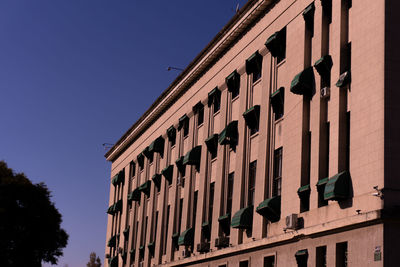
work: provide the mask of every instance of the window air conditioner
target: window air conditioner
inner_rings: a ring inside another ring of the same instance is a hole
[[[296,214],[291,214],[287,216],[286,217],[286,229],[289,229],[296,230],[298,225],[298,215]]]

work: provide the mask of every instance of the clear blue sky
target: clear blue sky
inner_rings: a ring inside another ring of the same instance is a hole
[[[244,5],[246,0],[207,0],[199,1],[177,0],[165,1],[111,0],[1,0],[0,5],[0,160],[5,160],[9,166],[18,172],[23,172],[34,182],[45,182],[52,192],[52,200],[63,216],[63,227],[70,236],[68,247],[64,251],[64,257],[60,258],[58,266],[85,267],[91,251],[97,252],[103,262],[106,234],[106,210],[108,206],[110,170],[110,163],[105,161],[102,143],[115,143],[180,73],[174,71],[166,72],[167,65],[184,68],[206,45],[229,20],[233,16],[236,4]]]

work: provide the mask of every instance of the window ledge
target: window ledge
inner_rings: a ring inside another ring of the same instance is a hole
[[[280,62],[277,64],[277,68],[278,68],[283,65],[286,61],[286,58],[284,59]]]
[[[253,82],[252,86],[253,85],[254,86],[258,84],[259,83],[261,83],[262,77],[260,77],[257,81]]]

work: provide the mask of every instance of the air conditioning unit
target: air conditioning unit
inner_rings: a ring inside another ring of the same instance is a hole
[[[320,93],[320,95],[321,99],[328,98],[330,95],[330,88],[328,87],[323,87],[325,88],[321,88]]]
[[[208,252],[210,248],[210,243],[208,242],[202,242],[198,244],[197,245],[197,251],[201,253],[204,252]]]
[[[296,230],[298,226],[298,215],[296,214],[291,214],[287,216],[286,217],[286,229],[289,229]]]
[[[190,251],[186,249],[182,251],[182,257],[185,258],[190,257]]]
[[[215,247],[221,248],[224,247],[228,247],[229,245],[229,237],[221,236],[220,237],[215,239]]]

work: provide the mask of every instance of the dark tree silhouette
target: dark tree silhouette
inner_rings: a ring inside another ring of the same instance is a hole
[[[59,227],[62,221],[61,215],[50,200],[50,192],[44,183],[34,184],[22,173],[14,173],[12,169],[8,168],[4,161],[0,161],[0,266],[9,267],[31,266],[32,267],[41,266],[42,261],[53,264],[57,263],[59,257],[63,255],[62,249],[67,245],[68,237],[67,233]]]
[[[91,252],[93,253],[90,253],[90,259],[88,263],[87,262],[87,267],[101,267],[101,261],[99,257],[98,256],[97,257],[95,252]]]

